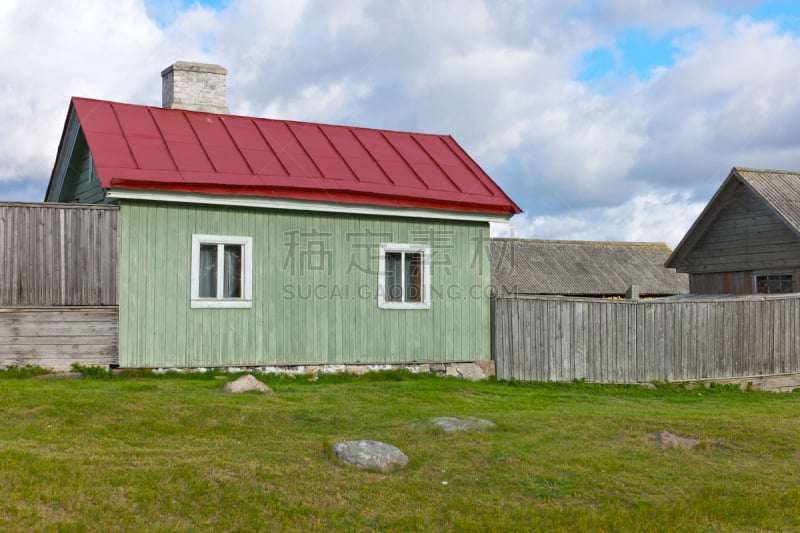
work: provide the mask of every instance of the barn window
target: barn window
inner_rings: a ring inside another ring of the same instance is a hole
[[[410,244],[397,244],[385,243],[380,245],[378,288],[378,304],[380,308],[393,309],[428,309],[430,305],[430,258],[431,254],[429,246]]]
[[[246,237],[203,235],[192,235],[191,304],[192,308],[247,308],[252,307],[251,289],[252,285],[252,238]]]
[[[758,273],[754,275],[755,281],[755,292],[761,294],[780,294],[793,292],[793,277],[792,273],[786,272],[772,272],[770,273]]]

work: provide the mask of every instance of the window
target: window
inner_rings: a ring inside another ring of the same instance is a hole
[[[395,309],[430,309],[430,247],[422,245],[406,244],[390,244],[382,243],[380,247],[378,287],[378,304],[380,308]]]
[[[761,294],[780,294],[793,292],[793,275],[789,272],[772,272],[768,273],[757,273],[754,275],[755,285],[755,292]]]
[[[196,308],[252,308],[252,277],[252,238],[208,235],[192,235],[191,307]]]

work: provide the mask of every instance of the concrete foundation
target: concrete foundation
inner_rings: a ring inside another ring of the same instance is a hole
[[[348,373],[359,375],[375,371],[400,370],[407,370],[413,373],[429,373],[435,375],[456,377],[472,381],[486,379],[495,375],[495,361],[474,361],[467,362],[425,363],[391,364],[357,364],[315,365],[271,366],[209,368],[204,367],[194,368],[154,368],[153,371],[157,373],[165,373],[170,371],[187,372],[206,372],[212,370],[220,370],[231,373],[250,372],[267,374],[312,375],[342,373]]]

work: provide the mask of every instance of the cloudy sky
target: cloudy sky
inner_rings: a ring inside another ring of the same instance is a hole
[[[0,136],[0,200],[42,201],[71,95],[160,106],[161,70],[177,60],[217,63],[228,69],[228,105],[235,114],[451,134],[526,212],[495,232],[535,238],[660,241],[674,246],[733,166],[800,170],[800,2],[741,0],[281,0],[3,0],[0,4],[0,114],[4,130]]]

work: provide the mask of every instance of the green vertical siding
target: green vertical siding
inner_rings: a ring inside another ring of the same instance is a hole
[[[475,360],[490,359],[488,224],[298,212],[134,202],[124,202],[121,208],[120,291],[120,365],[128,367],[269,365],[282,364],[391,363]],[[253,307],[249,309],[194,309],[190,308],[191,234],[246,236],[253,237]],[[390,310],[377,307],[378,246],[379,242],[422,243],[432,246],[432,289],[430,310]],[[297,248],[291,247],[293,233]]]

